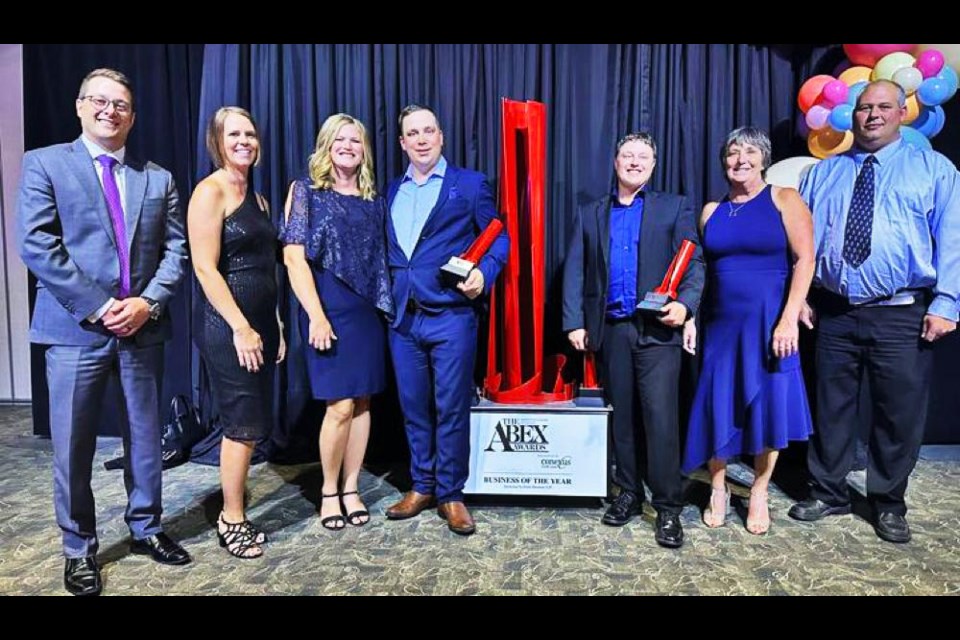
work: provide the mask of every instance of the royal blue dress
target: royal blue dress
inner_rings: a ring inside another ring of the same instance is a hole
[[[281,240],[286,244],[304,245],[308,261],[312,269],[322,306],[337,338],[330,350],[318,352],[308,342],[309,318],[301,306],[299,314],[300,332],[305,351],[307,370],[313,397],[319,400],[337,400],[370,396],[386,388],[386,317],[393,314],[393,305],[386,265],[385,204],[381,196],[371,200],[341,194],[329,189],[314,189],[307,180],[298,180],[294,186],[290,216],[281,233]]]
[[[812,423],[798,353],[782,360],[772,354],[772,336],[787,299],[792,268],[792,256],[780,212],[774,204],[771,186],[741,207],[724,199],[709,220],[704,231],[703,243],[708,279],[705,300],[700,309],[704,336],[702,369],[692,407],[683,465],[685,473],[698,468],[712,458],[728,459],[743,454],[757,455],[767,449],[782,450],[792,441],[807,440],[812,431]]]

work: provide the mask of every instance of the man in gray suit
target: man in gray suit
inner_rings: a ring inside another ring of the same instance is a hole
[[[49,345],[46,355],[54,465],[54,496],[57,521],[62,531],[65,562],[64,585],[74,595],[99,595],[103,585],[95,557],[98,547],[91,480],[97,425],[107,381],[116,372],[124,396],[118,417],[125,448],[125,484],[129,498],[125,518],[132,535],[131,552],[147,554],[160,563],[181,565],[191,561],[186,551],[161,531],[161,426],[159,409],[165,341],[172,333],[167,306],[184,273],[187,257],[177,192],[171,174],[153,163],[137,160],[125,151],[126,141],[136,116],[130,81],[119,71],[97,68],[84,79],[75,105],[83,133],[75,142],[33,150],[24,156],[18,206],[18,239],[22,259],[38,281],[30,338],[35,343]]]

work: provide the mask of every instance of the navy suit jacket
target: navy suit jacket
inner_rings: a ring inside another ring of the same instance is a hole
[[[73,142],[33,150],[24,155],[17,211],[17,236],[22,260],[37,279],[37,293],[30,334],[34,343],[82,346],[102,346],[113,336],[100,322],[92,324],[86,320],[112,297],[118,298],[120,282],[116,240],[105,197],[90,154],[80,138]],[[177,191],[171,174],[154,163],[137,160],[128,153],[125,162],[125,211],[126,233],[129,245],[131,296],[144,296],[159,301],[163,313],[159,321],[148,321],[133,338],[140,347],[160,343],[173,333],[167,307],[186,269],[187,251]]]
[[[482,296],[472,302],[456,288],[445,287],[440,276],[440,269],[453,256],[459,256],[465,252],[477,237],[498,215],[491,190],[483,174],[448,165],[437,202],[427,219],[411,258],[407,258],[398,241],[392,215],[392,205],[403,179],[392,180],[387,191],[388,213],[387,217],[388,261],[392,282],[392,292],[397,313],[393,326],[399,326],[403,319],[408,300],[413,299],[427,311],[440,312],[445,308],[480,305]],[[489,292],[508,257],[510,240],[504,230],[477,266],[484,276],[485,291]]]
[[[588,348],[596,352],[602,347],[609,282],[610,216],[611,200],[609,196],[578,208],[569,242],[564,266],[563,329],[565,333],[585,328],[588,335]],[[685,197],[664,193],[646,192],[639,243],[637,295],[639,300],[660,285],[683,240],[699,243],[693,211]],[[691,315],[696,314],[704,284],[704,262],[699,245],[678,290],[678,300],[688,308]],[[638,315],[635,320],[639,325],[642,344],[680,344],[681,332],[664,325],[655,319],[648,319]]]

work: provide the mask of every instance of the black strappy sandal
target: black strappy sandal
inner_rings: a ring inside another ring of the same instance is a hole
[[[232,555],[241,559],[252,559],[263,556],[262,542],[258,542],[258,537],[262,537],[265,542],[265,535],[255,527],[247,519],[237,523],[232,523],[225,520],[222,511],[218,519],[217,532],[220,546],[224,548]],[[221,523],[226,529],[221,532],[220,528]],[[257,550],[255,554],[248,554],[252,550]]]
[[[350,525],[357,527],[362,527],[370,522],[370,515],[369,511],[365,509],[361,509],[350,513],[345,516]],[[354,495],[359,495],[359,491],[342,492],[341,496]]]
[[[332,531],[343,531],[346,527],[346,520],[342,514],[329,516],[321,519],[321,525],[325,528]],[[326,495],[321,493],[321,498],[323,499],[338,498],[338,503],[341,494],[338,493]]]

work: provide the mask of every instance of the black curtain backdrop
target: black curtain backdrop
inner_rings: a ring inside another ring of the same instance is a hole
[[[559,279],[568,225],[577,204],[603,195],[612,185],[612,158],[617,138],[630,130],[648,129],[660,145],[654,188],[688,194],[697,206],[727,191],[717,154],[728,130],[747,123],[770,130],[776,160],[809,153],[796,133],[796,94],[803,81],[816,73],[830,73],[844,57],[837,44],[505,44],[483,45],[421,44],[270,44],[248,45],[211,44],[205,45],[25,45],[27,148],[73,139],[80,130],[73,111],[73,98],[82,75],[96,66],[115,66],[130,74],[138,89],[138,116],[130,147],[175,172],[185,206],[191,186],[212,169],[203,144],[204,125],[218,106],[234,104],[249,108],[258,120],[263,140],[263,160],[255,175],[256,188],[270,200],[277,223],[290,180],[303,175],[319,126],[329,114],[344,110],[364,121],[370,134],[380,188],[405,169],[396,117],[402,107],[413,101],[436,109],[446,138],[445,154],[450,162],[484,172],[496,186],[499,156],[500,98],[539,100],[548,104],[547,268],[546,353],[565,348],[559,325]],[[308,459],[316,454],[315,437],[322,409],[308,401],[292,298],[281,301],[288,320],[291,356],[281,372],[277,444],[283,457]],[[952,416],[960,414],[960,396],[951,392],[960,380],[960,340],[952,336],[939,349],[928,442],[960,442],[960,430]],[[167,390],[180,392],[198,376],[187,333],[190,295],[184,291],[175,307],[178,333],[168,353]],[[381,449],[387,458],[405,449],[395,399],[389,394],[377,404],[372,455]],[[956,163],[960,158],[960,110],[955,99],[947,106],[948,126],[934,144]],[[38,419],[47,415],[43,370],[34,365],[34,406]]]

